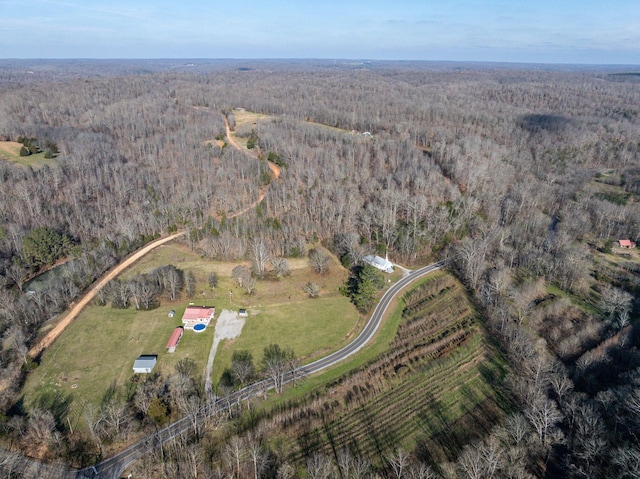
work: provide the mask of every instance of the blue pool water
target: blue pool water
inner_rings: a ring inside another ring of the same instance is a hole
[[[195,326],[194,324],[193,330],[196,332],[201,332],[205,330],[206,328],[207,327],[203,324],[196,324]]]

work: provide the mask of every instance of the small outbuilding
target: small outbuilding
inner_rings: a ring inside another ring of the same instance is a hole
[[[240,310],[239,308],[238,315],[240,317],[248,317],[248,313],[246,309],[242,308]]]
[[[181,326],[177,326],[174,330],[166,346],[168,353],[174,353],[181,338],[185,329]]]
[[[140,355],[135,361],[133,367],[133,373],[151,373],[155,366],[157,361],[157,355]]]
[[[636,243],[628,239],[622,239],[618,241],[620,247],[630,249],[630,248],[634,248],[636,247]]]
[[[393,273],[394,271],[393,264],[386,259],[380,257],[378,256],[368,255],[361,258],[364,262],[373,266],[378,269],[388,273]]]

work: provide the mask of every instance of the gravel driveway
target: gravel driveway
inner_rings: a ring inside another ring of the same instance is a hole
[[[205,390],[208,397],[212,397],[213,391],[211,378],[213,362],[215,357],[218,345],[222,339],[233,339],[239,337],[245,322],[244,318],[239,317],[236,311],[222,310],[220,313],[215,325],[214,337],[213,342],[211,347],[205,372]]]

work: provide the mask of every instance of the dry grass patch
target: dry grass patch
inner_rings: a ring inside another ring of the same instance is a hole
[[[253,125],[260,121],[267,120],[273,118],[272,116],[264,114],[249,111],[245,110],[234,110],[233,112],[236,122],[236,128],[241,127],[247,125]]]
[[[0,141],[0,157],[13,160],[19,157],[19,153],[22,146],[20,143],[11,141]]]

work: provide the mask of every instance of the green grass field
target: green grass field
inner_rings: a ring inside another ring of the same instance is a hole
[[[223,343],[219,349],[214,363],[213,380],[216,384],[225,367],[230,366],[233,351],[240,349],[251,351],[256,366],[261,359],[264,347],[273,343],[278,344],[282,347],[290,347],[303,363],[314,360],[340,348],[353,339],[358,321],[358,314],[347,298],[339,295],[334,295],[315,299],[307,299],[280,305],[267,305],[257,313],[252,313],[246,322],[241,336],[237,339]]]
[[[180,318],[187,304],[167,305],[150,311],[120,310],[109,307],[89,306],[44,354],[40,365],[29,377],[24,390],[27,406],[42,393],[59,392],[65,395],[71,393],[75,398],[92,403],[98,404],[111,383],[125,385],[133,375],[132,366],[135,359],[141,354],[158,354],[158,363],[155,370],[170,375],[176,362],[185,357],[192,358],[203,372],[213,337],[213,327],[201,333],[186,331],[175,353],[167,354],[165,346],[174,328],[181,324]],[[176,315],[172,318],[167,317],[170,309],[175,309]]]
[[[174,328],[181,324],[181,316],[189,302],[214,306],[217,310],[247,308],[250,314],[240,338],[221,344],[214,365],[213,382],[217,382],[224,367],[229,365],[232,352],[237,348],[250,350],[258,364],[264,347],[271,343],[290,348],[305,362],[342,347],[355,332],[362,319],[353,306],[337,291],[347,274],[337,263],[332,264],[328,275],[318,276],[309,270],[306,259],[290,259],[291,275],[287,278],[258,281],[255,294],[249,296],[231,279],[231,271],[238,263],[210,262],[182,245],[170,244],[158,248],[123,274],[122,278],[130,278],[139,273],[146,273],[161,265],[172,264],[184,271],[191,271],[197,279],[196,298],[182,298],[175,302],[163,300],[161,306],[151,311],[120,310],[107,306],[90,306],[76,319],[44,354],[40,366],[28,376],[24,391],[25,403],[29,408],[41,394],[55,393],[74,396],[74,411],[79,414],[79,405],[86,402],[98,404],[112,383],[123,386],[131,382],[133,361],[141,354],[158,354],[157,371],[169,376],[178,360],[188,357],[195,361],[200,375],[204,374],[207,358],[213,341],[214,323],[201,334],[186,330],[175,354],[166,353],[165,345]],[[302,285],[309,280],[316,281],[321,287],[321,298],[309,299],[302,290]],[[206,279],[212,270],[219,274],[219,286],[212,290]],[[176,315],[169,319],[168,312],[173,309]]]
[[[19,153],[22,146],[20,143],[8,141],[0,141],[0,158],[20,165],[26,167],[39,168],[45,165],[51,165],[55,163],[55,159],[49,159],[45,158],[45,153],[43,152],[22,157]]]

